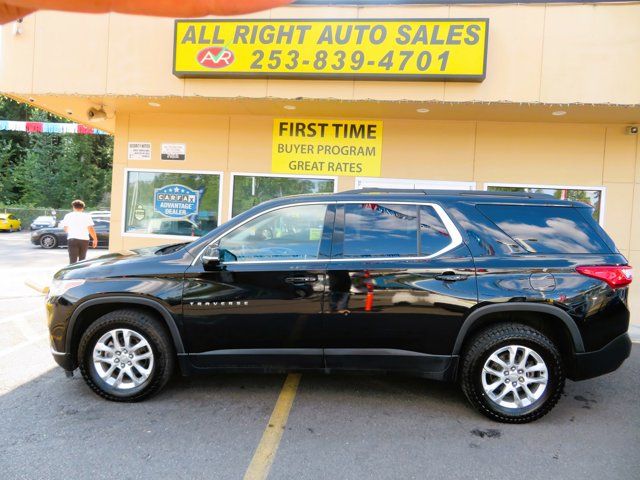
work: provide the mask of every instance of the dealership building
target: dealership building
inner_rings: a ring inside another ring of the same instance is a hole
[[[176,20],[113,14],[98,15],[40,12],[3,27],[0,48],[0,93],[115,135],[110,248],[116,250],[165,243],[202,234],[259,202],[282,195],[376,187],[532,190],[592,203],[594,213],[632,265],[640,265],[640,95],[640,3],[634,2],[483,4],[412,2],[310,2],[239,17]],[[632,302],[640,306],[639,282],[632,288]]]

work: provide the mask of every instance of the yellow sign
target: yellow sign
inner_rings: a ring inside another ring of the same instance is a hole
[[[455,80],[480,81],[485,78],[488,31],[488,19],[325,20],[297,20],[176,20],[174,44],[174,74],[180,77],[212,77],[329,78],[427,80]]]
[[[382,121],[313,120],[301,119],[274,119],[272,155],[272,171],[276,173],[356,176],[380,176],[382,152]]]

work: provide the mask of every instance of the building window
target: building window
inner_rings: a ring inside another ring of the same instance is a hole
[[[124,232],[136,234],[191,236],[202,236],[219,225],[220,189],[220,174],[191,172],[165,171],[129,170],[126,175],[126,205],[124,219]]]
[[[604,201],[605,187],[599,187],[558,186],[538,185],[508,184],[500,183],[493,183],[489,184],[485,184],[485,190],[495,191],[518,192],[543,193],[551,195],[558,199],[577,201],[591,205],[594,209],[593,214],[594,219],[602,225],[604,224]]]
[[[232,174],[232,216],[235,216],[264,201],[289,195],[319,193],[331,193],[335,191],[336,180],[332,178],[308,177],[290,177],[266,175]]]

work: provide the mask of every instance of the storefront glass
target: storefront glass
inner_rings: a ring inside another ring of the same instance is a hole
[[[594,207],[593,216],[596,221],[600,222],[603,191],[600,189],[586,189],[570,187],[527,186],[519,185],[490,185],[486,185],[486,190],[513,192],[519,192],[542,193],[554,196],[555,198],[559,199],[583,202]]]
[[[130,233],[165,235],[201,236],[219,225],[219,209],[220,175],[199,173],[150,171],[129,171],[127,175],[127,195],[125,217],[125,232]]]
[[[235,216],[264,201],[288,195],[319,193],[330,193],[334,192],[335,180],[331,179],[310,178],[298,177],[289,177],[246,175],[234,175],[233,180],[232,209],[232,216]]]

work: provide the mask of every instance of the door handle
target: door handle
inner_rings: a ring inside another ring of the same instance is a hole
[[[288,283],[293,284],[297,284],[308,283],[317,281],[317,277],[315,276],[308,276],[304,277],[302,276],[300,277],[289,277],[285,278],[285,282]]]
[[[453,282],[465,280],[468,277],[465,275],[456,274],[452,272],[444,272],[446,273],[440,274],[435,276],[435,279],[447,282]]]

